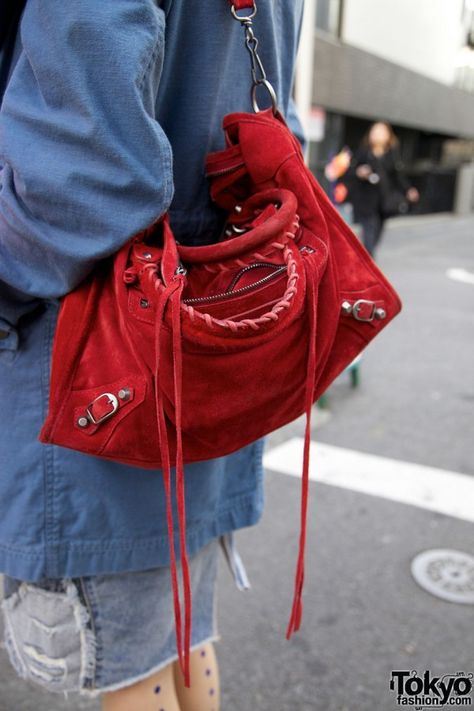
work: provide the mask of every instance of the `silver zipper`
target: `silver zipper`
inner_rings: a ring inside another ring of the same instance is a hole
[[[286,265],[279,266],[272,263],[258,262],[249,265],[241,269],[235,276],[230,285],[225,292],[231,292],[235,293],[233,290],[240,279],[245,273],[254,269],[259,268],[275,268],[274,272],[261,279],[265,280],[274,276],[279,273],[283,270],[286,270]],[[259,282],[253,283],[258,284]]]
[[[183,303],[188,304],[206,303],[235,296],[247,292],[264,284],[271,280],[283,272],[287,270],[286,265],[278,266],[272,263],[259,262],[249,265],[238,272],[231,283],[226,292],[221,293],[204,297],[198,297],[183,299]],[[275,271],[251,284],[232,291],[233,287],[238,281],[243,274],[255,268],[260,268],[262,267],[276,267]],[[315,251],[312,247],[302,246],[299,252],[305,252],[312,253]]]
[[[283,265],[275,270],[272,274],[268,275],[253,283],[235,290],[233,291],[229,291],[205,297],[199,297],[183,299],[183,303],[189,304],[204,303],[210,302],[224,298],[226,298],[241,294],[251,290],[269,281],[279,274],[287,270],[286,265]],[[238,277],[239,279],[243,272],[239,272]],[[256,262],[255,267],[262,266]],[[246,272],[249,268],[248,266],[245,270]],[[265,263],[263,266],[267,266]]]

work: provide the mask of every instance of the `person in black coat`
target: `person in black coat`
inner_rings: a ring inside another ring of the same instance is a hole
[[[349,200],[353,206],[355,222],[362,226],[362,240],[369,253],[374,256],[375,248],[381,239],[385,218],[407,213],[411,204],[419,201],[419,193],[406,179],[401,172],[402,166],[399,151],[399,143],[390,124],[382,121],[373,124],[366,134],[352,159],[345,182],[349,190]]]

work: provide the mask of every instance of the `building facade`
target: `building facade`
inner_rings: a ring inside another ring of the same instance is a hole
[[[408,174],[423,196],[418,211],[427,212],[451,210],[455,205],[459,166],[474,159],[474,0],[318,0],[305,0],[309,4],[307,16],[312,24],[312,46],[304,43],[305,58],[300,56],[300,65],[311,60],[313,67],[311,82],[311,107],[302,107],[310,143],[309,164],[323,183],[323,169],[326,162],[345,145],[354,151],[371,122],[385,119],[392,124],[401,142],[402,157]],[[303,72],[306,82],[311,73]]]

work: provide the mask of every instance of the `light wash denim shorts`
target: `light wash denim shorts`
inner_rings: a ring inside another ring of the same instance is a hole
[[[4,623],[4,646],[13,667],[18,675],[53,692],[63,693],[67,698],[71,691],[93,699],[104,692],[121,688],[147,677],[177,659],[170,567],[164,566],[141,571],[70,578],[46,578],[34,583],[4,575],[4,598],[1,603]],[[242,590],[250,587],[243,563],[236,549],[232,531],[212,540],[189,558],[192,595],[192,619],[191,650],[206,642],[220,640],[217,625],[217,574],[218,552],[221,547],[237,587]]]

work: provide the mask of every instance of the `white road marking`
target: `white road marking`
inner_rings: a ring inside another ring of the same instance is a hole
[[[468,521],[474,522],[474,477],[460,473],[393,459],[318,442],[312,442],[310,456],[310,479],[334,486],[350,489],[358,492],[424,508]],[[268,451],[264,457],[264,466],[268,469],[301,478],[303,453],[303,438],[294,437]]]
[[[474,284],[474,273],[467,270],[463,268],[449,268],[446,273],[447,277],[453,280],[469,284]]]

